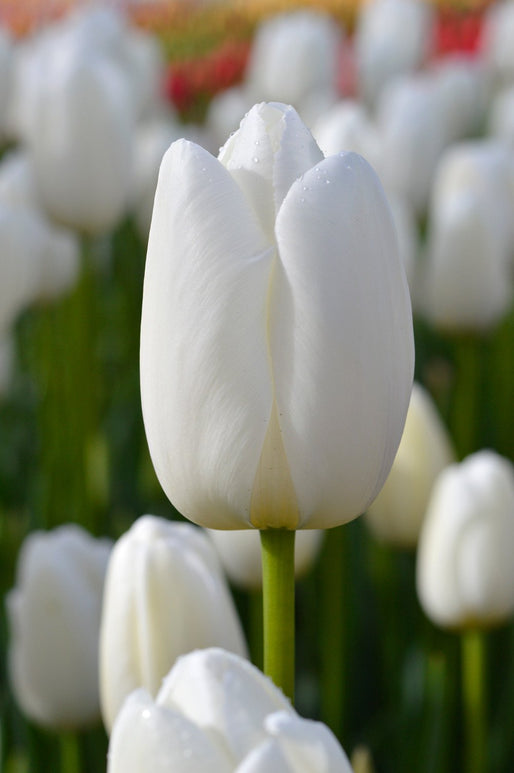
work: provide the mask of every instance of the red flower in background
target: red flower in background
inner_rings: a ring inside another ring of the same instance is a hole
[[[434,49],[436,56],[454,53],[462,53],[475,54],[480,48],[483,19],[482,13],[478,11],[461,12],[450,9],[441,9],[436,23]]]
[[[209,99],[217,93],[234,85],[242,80],[248,59],[250,44],[245,41],[227,41],[214,51],[204,56],[189,61],[171,64],[169,68],[166,86],[166,94],[180,112],[184,112],[193,106],[196,102]]]

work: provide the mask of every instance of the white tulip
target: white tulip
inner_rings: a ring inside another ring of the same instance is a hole
[[[448,201],[456,194],[464,192],[479,193],[484,194],[491,202],[493,207],[492,224],[499,238],[505,241],[506,261],[514,250],[514,222],[512,215],[514,208],[514,149],[492,138],[484,140],[471,140],[451,145],[442,156],[436,169],[431,197],[431,209],[437,215],[438,209],[445,210]]]
[[[14,351],[13,338],[10,331],[1,331],[0,336],[0,396],[4,395],[9,390],[14,362]]]
[[[125,211],[127,203],[133,132],[134,110],[127,80],[121,69],[107,58],[91,52],[74,49],[69,40],[63,40],[60,44],[40,53],[38,65],[45,74],[32,88],[30,113],[27,117],[28,150],[34,165],[38,191],[44,208],[57,221],[87,233],[97,234],[114,227]]]
[[[171,770],[177,773],[278,773],[352,773],[346,755],[329,729],[320,723],[302,719],[271,681],[245,660],[219,649],[194,652],[179,659],[167,677],[155,701],[142,690],[133,693],[126,701],[117,719],[111,736],[108,760],[108,773],[141,773],[150,769],[156,773],[166,773]]]
[[[361,5],[356,24],[355,41],[355,53],[360,93],[363,99],[371,105],[375,104],[385,85],[395,77],[415,71],[424,63],[430,51],[432,29],[434,20],[434,14],[430,4],[419,0],[374,0]]]
[[[376,166],[378,160],[380,149],[378,133],[365,107],[355,100],[348,99],[339,102],[321,116],[313,127],[313,135],[320,148],[325,155],[333,155],[343,151],[354,151],[363,156],[372,166]]]
[[[512,44],[514,37],[514,0],[508,0],[504,2],[491,4],[485,17],[482,38],[482,47],[484,60],[497,80],[507,83],[511,83],[514,77],[514,48]]]
[[[495,200],[488,196],[486,191],[470,190],[448,198],[444,207],[439,206],[429,220],[428,247],[424,270],[425,312],[432,324],[441,329],[452,330],[485,330],[496,324],[506,312],[512,302],[513,290],[509,267],[506,257],[505,241],[500,229],[496,227],[498,210],[495,206]]]
[[[153,695],[159,690],[161,682],[178,656],[198,647],[222,646],[241,655],[247,654],[244,638],[229,591],[214,550],[204,534],[189,524],[174,523],[152,516],[143,516],[116,542],[108,567],[102,617],[100,641],[100,684],[102,711],[106,727],[110,729],[125,698],[136,688],[143,687]]]
[[[3,139],[5,134],[9,134],[8,115],[9,106],[12,84],[14,61],[14,52],[15,48],[12,38],[4,26],[0,30],[0,138]]]
[[[382,540],[401,547],[415,547],[423,521],[433,485],[437,477],[444,468],[454,461],[455,457],[449,435],[440,418],[429,394],[420,384],[414,383],[403,435],[393,466],[384,486],[376,499],[367,511],[366,518],[373,533]]]
[[[41,245],[39,241],[40,231],[37,224],[31,214],[2,206],[0,206],[0,332],[7,330],[19,314],[38,294],[40,278],[40,269],[39,260]]]
[[[18,559],[16,587],[8,593],[6,602],[10,632],[9,653],[9,674],[16,699],[23,712],[35,722],[52,727],[79,727],[96,721],[100,715],[98,688],[98,641],[104,576],[111,545],[108,541],[94,539],[78,526],[69,524],[49,532],[33,532],[25,539]]]
[[[294,106],[306,122],[316,113],[321,111],[321,104],[326,107],[336,101],[336,83],[339,47],[343,44],[343,31],[329,15],[313,10],[299,10],[294,12],[279,14],[263,22],[256,32],[247,69],[246,84],[253,102],[264,100],[285,102]],[[324,95],[318,111],[311,107],[311,100],[319,100]],[[311,115],[305,115],[306,108]]]
[[[446,123],[446,135],[451,142],[476,133],[481,129],[485,118],[488,93],[488,84],[482,61],[470,61],[469,57],[462,56],[443,59],[437,63],[430,72],[429,77],[433,79],[441,104],[442,115]]]
[[[470,456],[461,463],[451,466],[442,472],[435,485],[419,540],[417,568],[417,588],[420,601],[425,612],[436,625],[454,628],[470,626],[485,626],[503,621],[514,613],[514,563],[512,559],[514,551],[514,469],[511,462],[491,451],[481,451]]]
[[[325,158],[294,110],[281,104],[255,105],[215,159],[201,147],[182,141],[173,143],[162,162],[155,201],[145,273],[141,336],[141,392],[146,434],[157,475],[170,500],[188,518],[209,528],[326,528],[346,522],[365,510],[385,481],[401,436],[412,384],[413,348],[410,300],[391,215],[379,180],[365,160],[351,153]]]
[[[228,577],[235,585],[251,589],[262,587],[262,566],[259,533],[254,530],[238,530],[234,531],[220,530],[208,530],[208,534],[213,543],[222,565]],[[318,556],[324,532],[319,530],[303,530],[298,533],[295,540],[295,575],[297,579],[308,572]]]
[[[426,76],[417,75],[398,78],[383,91],[377,108],[376,125],[379,136],[380,154],[377,164],[377,171],[387,192],[391,191],[411,202],[416,212],[422,214],[426,208],[432,184],[435,166],[448,140],[446,120],[438,93],[433,81]]]
[[[488,116],[488,133],[497,139],[505,142],[514,148],[514,84],[500,91],[494,97]]]

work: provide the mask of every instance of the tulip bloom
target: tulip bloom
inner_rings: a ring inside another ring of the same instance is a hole
[[[9,674],[16,700],[24,713],[34,721],[46,726],[61,728],[80,727],[100,719],[98,687],[98,640],[104,577],[111,545],[108,540],[96,540],[77,526],[69,524],[47,533],[34,531],[24,542],[18,560],[16,586],[7,596],[6,604],[10,631],[9,654]]]
[[[292,107],[265,103],[254,106],[216,159],[201,147],[182,140],[173,143],[163,159],[157,188],[146,263],[141,332],[141,386],[143,413],[150,451],[159,480],[170,500],[187,518],[210,528],[327,528],[349,521],[364,511],[383,485],[399,445],[412,385],[413,341],[410,299],[390,211],[377,176],[366,161],[352,152],[325,158]]]
[[[218,648],[194,652],[180,658],[166,678],[155,701],[142,689],[132,693],[125,703],[115,723],[111,737],[108,760],[108,773],[141,773],[150,769],[156,773],[206,773],[268,773],[275,770],[284,773],[352,773],[346,755],[329,729],[321,723],[303,719],[295,712],[279,690],[250,663]]]
[[[421,385],[414,383],[403,435],[392,469],[380,493],[368,510],[366,517],[372,532],[385,541],[403,547],[415,547],[425,514],[433,485],[437,477],[455,458],[449,435],[440,418],[430,396]]]
[[[149,515],[139,519],[115,545],[108,569],[103,607],[100,640],[100,687],[102,710],[106,726],[110,728],[125,698],[136,688],[143,687],[155,696],[164,677],[178,656],[198,647],[222,646],[241,655],[247,654],[244,638],[229,591],[214,550],[203,533],[189,524],[174,523]]]
[[[514,551],[514,469],[511,462],[491,451],[482,451],[469,456],[462,463],[450,466],[438,478],[432,494],[419,540],[417,570],[417,587],[419,599],[426,614],[438,625],[453,628],[485,626],[505,620],[514,612],[514,565],[512,558]]]

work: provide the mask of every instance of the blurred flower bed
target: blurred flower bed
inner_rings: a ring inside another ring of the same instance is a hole
[[[129,3],[92,9],[68,3],[0,1],[0,586],[4,603],[0,617],[0,769],[6,773],[86,773],[106,770],[109,736],[123,701],[134,688],[144,686],[151,696],[135,695],[113,740],[112,773],[146,773],[132,722],[178,706],[177,739],[196,730],[198,747],[217,760],[197,702],[176,686],[191,667],[193,685],[209,685],[216,706],[226,686],[217,683],[224,668],[253,695],[260,712],[244,720],[266,728],[260,741],[294,757],[302,733],[340,766],[326,770],[347,771],[338,743],[348,752],[355,773],[507,773],[514,769],[514,622],[514,190],[514,2],[426,4],[409,0],[295,2]],[[200,647],[221,647],[262,666],[261,568],[256,533],[200,530],[185,521],[161,490],[150,459],[141,412],[139,357],[144,266],[159,166],[169,145],[183,136],[215,156],[256,102],[292,103],[327,157],[349,150],[362,154],[375,169],[387,195],[412,303],[416,354],[415,382],[402,441],[386,484],[361,519],[325,532],[302,530],[297,534],[297,714],[251,670],[214,650],[201,665],[187,660],[163,683],[178,655]],[[230,723],[215,716],[232,765],[239,754]],[[261,746],[251,741],[243,749],[269,772]],[[337,738],[303,723],[301,717],[323,721]],[[226,698],[237,714],[237,689]],[[324,773],[292,766],[292,773]]]

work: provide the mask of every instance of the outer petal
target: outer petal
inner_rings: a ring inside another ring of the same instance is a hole
[[[413,338],[410,300],[404,271],[400,260],[391,214],[378,179],[368,163],[355,153],[343,153],[326,159],[293,185],[277,216],[276,234],[280,257],[274,282],[271,315],[271,346],[277,402],[284,445],[304,527],[326,528],[343,523],[362,513],[379,491],[389,471],[400,440],[409,401],[413,374]]]
[[[176,708],[193,722],[224,742],[234,760],[239,763],[251,749],[265,739],[264,721],[267,715],[280,710],[295,715],[288,701],[277,687],[256,668],[245,660],[221,649],[214,648],[195,652],[179,659],[165,681],[158,697],[159,704]]]
[[[144,690],[136,690],[126,701],[116,721],[110,740],[107,773],[145,773],[150,770],[154,773],[207,773],[231,773],[233,766],[230,760],[216,744],[193,723],[173,710],[155,704]]]
[[[238,187],[221,164],[202,148],[180,139],[170,147],[162,162],[155,200],[146,266],[141,331],[141,389],[144,420],[150,452],[158,478],[171,501],[189,519],[212,528],[244,528],[249,519],[249,504],[253,482],[272,407],[272,394],[266,338],[266,302],[270,268],[274,252]]]
[[[283,712],[277,712],[267,717],[265,724],[266,731],[277,740],[294,773],[353,773],[345,753],[333,734],[327,726],[320,722],[304,719],[298,716]]]

